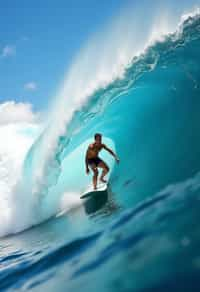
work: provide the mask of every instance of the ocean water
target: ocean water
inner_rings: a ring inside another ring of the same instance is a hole
[[[34,142],[32,137],[17,160],[23,162],[11,171],[21,168],[21,172],[14,182],[10,176],[4,182],[5,171],[9,166],[9,160],[2,160],[0,165],[2,174],[1,191],[4,195],[1,199],[0,256],[0,290],[19,291],[118,291],[199,291],[200,255],[199,249],[200,239],[199,225],[200,199],[200,113],[200,63],[199,59],[200,45],[200,15],[198,10],[193,14],[185,17],[174,32],[167,34],[158,40],[153,42],[140,54],[132,56],[120,77],[110,80],[102,86],[92,87],[87,99],[82,98],[80,103],[75,99],[71,103],[67,117],[63,119],[60,111],[51,112],[49,122]],[[92,179],[85,174],[84,161],[84,153],[95,132],[101,132],[105,143],[117,152],[121,163],[115,164],[113,158],[104,152],[100,155],[107,161],[110,167],[109,186],[107,191],[85,200],[79,198]],[[27,129],[29,136],[33,136],[34,129]],[[63,108],[62,98],[57,106]],[[24,132],[18,128],[18,135]],[[80,94],[77,88],[76,97]],[[68,83],[66,91],[71,87]],[[70,112],[71,107],[76,110]]]

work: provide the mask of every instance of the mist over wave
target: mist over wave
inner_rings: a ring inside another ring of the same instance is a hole
[[[23,164],[24,159],[33,142],[37,136],[38,130],[38,126],[34,124],[23,123],[21,124],[16,124],[0,125],[0,134],[2,138],[0,148],[0,210],[2,223],[0,233],[1,236],[9,232],[13,232],[13,230],[18,230],[17,227],[20,221],[23,221],[23,216],[22,210],[24,199],[20,200],[20,198],[16,192],[16,185],[21,179]],[[18,217],[14,216],[16,211],[18,209]]]

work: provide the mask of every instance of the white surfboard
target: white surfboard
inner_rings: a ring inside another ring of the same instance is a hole
[[[93,185],[89,186],[83,193],[83,195],[79,198],[83,199],[91,196],[96,194],[100,192],[104,192],[106,191],[108,186],[107,183],[103,183],[98,185],[96,190],[95,191]]]

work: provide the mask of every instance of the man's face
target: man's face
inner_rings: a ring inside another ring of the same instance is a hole
[[[96,144],[98,145],[102,144],[101,143],[102,138],[98,136],[95,140]]]

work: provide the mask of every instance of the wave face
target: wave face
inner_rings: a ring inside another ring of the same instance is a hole
[[[17,203],[14,208],[9,209],[11,216],[1,230],[1,235],[16,232],[37,224],[63,211],[67,212],[66,216],[55,219],[9,239],[2,239],[2,244],[6,247],[2,250],[0,260],[5,266],[0,272],[0,288],[29,289],[47,288],[51,291],[66,291],[66,284],[69,290],[81,291],[84,284],[85,290],[93,291],[97,288],[104,291],[164,291],[190,291],[193,284],[199,291],[199,269],[200,265],[199,254],[199,232],[196,223],[199,219],[200,167],[200,133],[199,129],[200,119],[199,111],[200,105],[200,69],[199,62],[200,40],[200,13],[185,18],[176,31],[155,42],[140,55],[132,58],[123,75],[95,91],[77,105],[75,100],[72,101],[75,110],[59,123],[56,114],[51,116],[53,123],[51,121],[29,151],[24,162],[22,178],[15,188],[15,192]],[[120,164],[116,165],[111,157],[102,152],[102,156],[110,166],[109,191],[110,201],[102,208],[93,208],[104,203],[102,197],[91,204],[87,200],[84,204],[78,198],[91,179],[84,174],[84,153],[95,132],[102,132],[105,143],[115,150],[120,158]],[[10,249],[9,257],[5,254],[7,245]],[[73,207],[78,212],[70,211]]]
[[[65,170],[63,163],[66,156],[73,150],[92,136],[96,131],[111,139],[115,143],[117,152],[121,160],[120,165],[115,167],[111,175],[112,188],[118,200],[125,206],[129,206],[150,196],[171,183],[184,180],[198,172],[199,168],[199,116],[199,78],[200,78],[198,61],[199,41],[199,14],[194,17],[190,17],[184,22],[176,33],[168,35],[164,40],[157,42],[146,50],[144,54],[134,58],[122,78],[116,80],[104,88],[97,91],[90,98],[73,116],[71,121],[67,126],[67,135],[64,131],[59,137],[52,156],[47,161],[49,165],[40,167],[46,170],[42,174],[42,187],[38,187],[40,192],[49,193],[52,186],[59,192],[59,177]],[[45,154],[41,150],[40,144],[47,142],[51,129],[47,129],[42,136],[33,147],[26,160],[26,175],[30,169],[29,180],[36,177],[32,174],[38,170],[36,166]],[[76,169],[71,168],[75,182],[77,178]],[[83,158],[75,160],[75,164],[83,164]],[[27,185],[30,186],[30,180]]]

